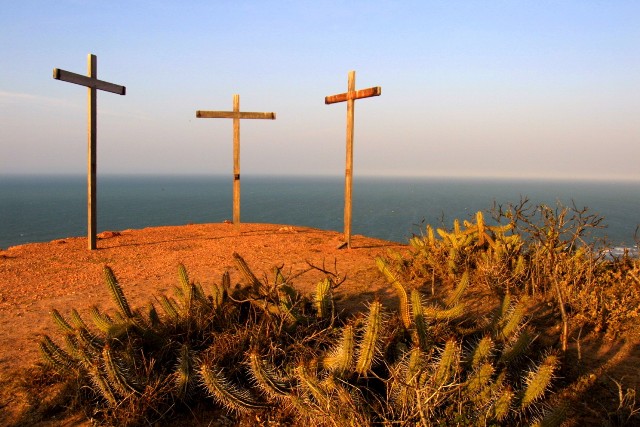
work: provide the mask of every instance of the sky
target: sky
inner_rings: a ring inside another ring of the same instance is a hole
[[[232,174],[232,120],[195,118],[195,110],[231,110],[233,94],[240,94],[240,111],[276,112],[276,120],[241,120],[241,169],[243,174],[298,175],[344,175],[345,165],[346,103],[324,105],[324,96],[346,92],[348,71],[356,70],[356,89],[381,86],[382,95],[355,101],[354,176],[512,177],[640,180],[640,1],[561,0],[557,1],[181,1],[0,0],[0,174],[85,174],[87,154],[87,89],[51,78],[53,67],[86,75],[88,53],[98,55],[98,79],[126,86],[126,96],[103,92],[98,93],[98,174]]]

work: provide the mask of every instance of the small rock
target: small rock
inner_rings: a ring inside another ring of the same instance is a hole
[[[97,238],[102,239],[112,238],[121,235],[121,233],[112,231],[104,231],[104,232],[97,234]]]

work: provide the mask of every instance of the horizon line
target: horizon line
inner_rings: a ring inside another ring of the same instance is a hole
[[[640,176],[629,176],[577,175],[573,176],[567,175],[537,175],[533,174],[519,175],[503,174],[499,175],[483,174],[465,174],[461,175],[449,174],[391,173],[371,173],[363,172],[355,175],[353,179],[362,178],[410,179],[414,179],[488,180],[549,181],[577,181],[618,182],[640,182]],[[97,176],[110,177],[225,177],[233,175],[229,173],[216,173],[142,172],[102,172]],[[343,178],[345,174],[327,173],[301,174],[293,173],[279,173],[258,172],[242,174],[243,176],[252,177],[312,178]],[[0,177],[83,177],[87,174],[77,172],[6,172],[0,173]]]

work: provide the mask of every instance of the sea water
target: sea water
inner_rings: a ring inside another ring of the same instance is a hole
[[[568,206],[587,207],[589,212],[604,217],[605,228],[596,232],[593,237],[606,237],[610,246],[630,247],[636,244],[635,234],[640,223],[640,182],[607,182],[532,180],[499,180],[477,179],[356,177],[353,186],[352,234],[360,234],[405,243],[412,235],[423,233],[427,224],[450,227],[454,219],[472,219],[478,210],[486,211],[496,204],[506,205],[527,198],[531,204],[545,204],[555,207],[558,202]],[[98,176],[97,193],[97,212],[98,232],[106,230],[114,231],[153,226],[219,222],[232,218],[232,176],[111,176]],[[39,242],[74,236],[87,236],[86,176],[1,176],[0,181],[0,248],[31,242]],[[305,226],[338,231],[343,231],[344,181],[342,177],[243,176],[241,190],[241,221]]]

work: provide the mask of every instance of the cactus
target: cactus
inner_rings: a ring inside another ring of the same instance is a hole
[[[96,326],[101,332],[106,333],[111,327],[114,323],[108,315],[100,313],[99,309],[95,306],[91,306],[90,313],[93,322]]]
[[[508,364],[513,362],[522,356],[533,341],[534,337],[532,333],[529,329],[526,328],[521,331],[513,338],[510,339],[505,345],[499,360],[501,363]]]
[[[501,329],[497,333],[497,338],[501,340],[507,340],[518,332],[522,325],[525,319],[526,307],[526,300],[522,300],[517,303],[514,308],[509,311],[501,318],[500,323],[502,325]]]
[[[445,346],[440,355],[433,378],[433,383],[436,387],[440,387],[453,381],[458,368],[460,353],[458,344],[455,340],[451,339],[446,342]]]
[[[378,268],[385,276],[393,288],[399,300],[399,307],[400,317],[405,328],[410,328],[411,321],[410,319],[408,297],[404,287],[397,277],[391,270],[383,258],[377,257],[375,261]]]
[[[446,300],[445,304],[448,308],[452,308],[457,305],[469,286],[469,272],[465,271],[460,280],[459,283],[455,289],[449,296]]]
[[[56,309],[52,309],[52,316],[57,326],[60,328],[63,333],[68,334],[74,334],[75,332],[75,328],[71,326],[61,314]]]
[[[435,306],[423,307],[423,312],[425,317],[436,320],[448,320],[446,321],[454,320],[461,317],[465,315],[465,306],[463,302],[457,305],[448,309],[443,309],[439,307]]]
[[[268,367],[258,352],[254,349],[249,354],[249,365],[251,369],[251,374],[260,388],[269,396],[278,399],[283,399],[290,396],[293,391],[290,380],[285,380],[279,377],[274,368],[270,366]]]
[[[257,278],[249,267],[245,260],[238,254],[234,252],[232,256],[236,265],[238,269],[244,277],[249,283],[253,290],[256,294],[261,294],[262,284]]]
[[[111,293],[113,299],[121,314],[126,318],[132,318],[133,315],[120,285],[117,280],[111,268],[106,265],[103,270],[105,279]]]
[[[117,407],[119,401],[116,396],[112,387],[108,381],[98,368],[94,366],[89,372],[90,381],[94,384],[95,388],[102,397],[108,402],[109,406],[113,407]]]
[[[315,403],[316,407],[323,408],[327,411],[330,407],[331,403],[331,394],[323,386],[317,376],[307,364],[301,362],[295,369],[295,373],[300,385],[309,393]]]
[[[73,370],[77,365],[77,363],[73,357],[63,350],[51,340],[49,336],[44,335],[39,343],[39,348],[42,355],[46,362],[56,369],[65,372]]]
[[[421,296],[419,290],[413,289],[411,293],[411,305],[413,317],[413,321],[415,326],[415,333],[418,345],[421,350],[426,351],[429,345],[429,340],[427,323],[424,315]]]
[[[359,344],[357,351],[356,372],[360,375],[364,375],[370,371],[378,352],[379,341],[382,325],[382,304],[377,300],[371,303],[363,336]]]
[[[403,412],[415,403],[416,392],[419,387],[419,379],[426,364],[425,355],[419,348],[414,347],[402,360],[396,374],[393,377],[394,381],[391,385],[390,393],[393,399],[400,407]]]
[[[204,362],[200,367],[199,372],[201,379],[203,385],[213,398],[225,407],[234,411],[241,412],[267,408],[270,406],[254,399],[247,390],[240,388],[225,377],[224,373],[222,368],[211,368]]]
[[[528,407],[533,403],[541,398],[547,390],[558,367],[559,362],[558,357],[554,354],[549,354],[536,369],[529,372],[526,381],[526,388],[523,390],[520,403],[520,407],[523,409]]]
[[[475,368],[479,366],[490,358],[493,352],[494,348],[494,344],[492,339],[488,336],[484,336],[479,340],[472,353],[470,361],[471,361],[471,367]]]
[[[318,283],[316,288],[315,299],[315,304],[317,316],[319,319],[328,318],[333,314],[333,299],[331,289],[331,280],[327,277]]]
[[[186,399],[189,395],[191,393],[196,374],[195,370],[196,360],[194,353],[185,342],[181,347],[177,361],[177,365],[175,371],[175,388],[177,391],[177,396],[182,399]]]
[[[192,407],[205,401],[231,410],[240,420],[254,411],[281,409],[295,423],[349,425],[515,424],[532,421],[558,368],[558,357],[551,353],[537,366],[526,372],[519,362],[529,357],[536,331],[526,324],[528,315],[526,299],[514,304],[509,293],[496,303],[493,318],[474,318],[466,312],[468,290],[478,277],[472,262],[452,275],[446,266],[451,247],[427,259],[435,264],[424,271],[439,276],[438,282],[447,285],[436,295],[420,292],[424,282],[407,270],[407,288],[399,279],[398,268],[380,257],[374,261],[401,301],[397,316],[384,316],[385,309],[378,299],[371,302],[366,312],[349,319],[334,308],[331,277],[317,283],[315,295],[300,295],[278,267],[273,282],[260,282],[238,254],[233,257],[244,281],[231,293],[229,274],[223,275],[221,283],[206,287],[210,295],[190,278],[184,265],[179,265],[175,298],[161,295],[155,299],[162,308],[159,313],[151,303],[143,310],[132,310],[113,272],[105,267],[105,278],[116,307],[116,312],[102,312],[96,307],[90,308],[95,330],[91,330],[74,309],[68,321],[56,310],[51,313],[67,343],[66,351],[44,336],[39,347],[47,363],[94,391],[99,412],[115,417],[112,424],[122,424],[127,408],[148,408],[139,412],[140,421],[150,414],[167,414],[179,407]],[[489,237],[495,237],[496,252],[504,240],[476,216],[477,224],[455,224],[446,244],[458,245],[456,257],[468,256],[470,251],[491,250]],[[427,237],[419,251],[433,250],[443,242]],[[480,231],[486,233],[484,246],[475,245]],[[408,263],[399,256],[395,262]],[[476,240],[464,247],[470,237]]]
[[[506,387],[500,394],[498,398],[493,405],[491,409],[489,417],[497,420],[502,421],[506,419],[509,415],[511,411],[511,405],[515,395],[513,391],[510,387]]]
[[[333,372],[338,376],[342,376],[349,372],[352,367],[354,355],[355,341],[353,326],[348,325],[343,328],[343,332],[341,340],[337,346],[330,350],[323,360],[323,364],[325,368]]]
[[[102,351],[104,366],[109,382],[122,397],[127,396],[132,393],[138,394],[140,391],[129,376],[129,372],[121,366],[116,360],[109,344],[105,344]]]
[[[159,301],[161,306],[164,310],[167,315],[175,322],[177,322],[181,319],[181,315],[179,313],[178,309],[177,309],[175,300],[171,299],[164,295],[162,295]]]
[[[211,297],[212,305],[214,309],[219,310],[223,305],[227,296],[227,289],[224,285],[224,279],[222,284],[214,284],[212,287],[212,292]],[[228,276],[228,272],[224,273],[229,277]]]
[[[495,370],[493,364],[489,363],[484,363],[477,367],[471,374],[467,380],[465,387],[466,387],[466,391],[472,401],[476,406],[483,407],[490,401],[491,396],[490,391],[491,391],[490,386]]]
[[[185,295],[189,292],[191,285],[192,284],[189,279],[188,273],[185,267],[182,263],[178,263],[178,273],[180,281],[181,288]]]

